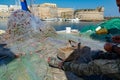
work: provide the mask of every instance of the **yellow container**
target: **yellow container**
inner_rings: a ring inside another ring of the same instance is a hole
[[[104,28],[101,29],[97,31],[96,30],[96,34],[107,34],[108,32],[108,30]]]

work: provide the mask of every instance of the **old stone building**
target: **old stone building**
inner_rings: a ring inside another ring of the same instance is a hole
[[[104,20],[104,7],[99,7],[95,9],[81,9],[75,10],[72,8],[58,8],[56,4],[52,3],[46,3],[42,4],[38,4],[38,5],[36,4],[29,6],[30,11],[36,16],[37,16],[42,19],[46,19],[57,18],[61,18],[68,19],[79,18],[81,20],[87,20],[89,21],[94,20],[92,21],[97,20]],[[9,8],[8,5],[0,5],[0,16],[4,17],[8,17],[12,11],[16,10],[21,8],[21,6],[13,5],[12,4]]]
[[[74,17],[74,11],[69,11],[65,12],[62,12],[61,14],[61,18],[69,19],[73,19]]]
[[[8,12],[8,7],[9,9],[8,5],[0,5],[0,12]]]
[[[17,5],[9,5],[11,6],[5,5],[0,5],[0,18],[1,20],[8,19],[9,15],[10,17],[11,12],[15,11],[16,10],[21,9],[21,6]]]
[[[21,6],[17,5],[10,5],[9,8],[10,13],[11,12],[16,10],[21,9]]]
[[[81,20],[94,20],[92,21],[97,20],[104,20],[104,7],[99,7],[95,9],[83,9],[75,10],[74,14],[75,18],[79,18]]]
[[[8,5],[0,5],[0,19],[7,19],[10,14],[9,12],[9,8]]]
[[[8,18],[10,14],[9,12],[0,12],[0,20],[3,19],[1,20],[7,19],[8,19]]]
[[[50,3],[43,3],[45,4],[36,5],[32,5],[32,8],[30,9],[34,14],[35,15],[41,18],[42,19],[56,18],[72,18],[73,16],[74,10],[71,8],[58,8],[56,4]]]
[[[45,4],[38,5],[37,9],[39,10],[35,10],[36,12],[34,13],[42,19],[56,18],[58,17],[57,11],[57,7],[56,4],[47,3],[43,3]]]
[[[73,14],[74,12],[73,8],[58,8],[58,17],[61,18],[73,18]]]
[[[33,15],[40,17],[41,19],[45,19],[56,18],[72,18],[73,16],[74,10],[71,8],[58,8],[56,4],[50,3],[43,3],[45,4],[34,5],[33,4],[31,9],[30,7],[31,12],[35,14]]]

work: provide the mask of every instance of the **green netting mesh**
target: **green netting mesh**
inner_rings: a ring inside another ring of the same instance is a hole
[[[110,37],[109,38],[112,36],[116,35],[120,35],[120,19],[118,18],[116,19],[114,19],[108,20],[99,24],[99,25],[94,26],[92,25],[87,26],[80,30],[80,32],[81,36],[88,37],[93,39],[102,41],[106,41],[106,37]],[[106,34],[96,34],[96,29],[99,27],[101,27],[101,29],[107,29],[108,33]]]
[[[95,31],[96,27],[97,26],[91,25],[83,27],[80,31],[82,33],[86,32]]]
[[[87,32],[91,32],[89,31],[94,32],[97,27],[98,26],[102,27],[100,28],[105,28],[106,29],[111,33],[119,33],[120,35],[120,19],[118,18],[116,19],[114,19],[108,20],[100,24],[95,26],[94,25],[90,25],[85,27],[80,30],[81,33]]]
[[[118,18],[116,19],[112,19],[105,22],[99,25],[103,28],[110,29],[114,28],[119,29],[120,29],[120,19]]]
[[[53,34],[54,36],[56,35],[56,31],[51,27],[44,23],[40,20],[36,18],[31,13],[20,10],[13,12],[10,17],[8,21],[8,28],[7,28],[5,36],[4,35],[1,41],[5,41],[3,42],[7,43],[7,48],[9,48],[11,52],[17,55],[19,55],[19,58],[11,61],[7,64],[3,62],[1,66],[0,64],[0,80],[53,80],[51,74],[47,74],[51,72],[49,72],[48,65],[46,61],[49,55],[55,55],[57,52],[57,47],[54,45],[53,47],[51,40],[53,41],[55,39],[51,39],[48,37],[52,36],[50,37],[52,38]],[[7,39],[4,37],[8,36],[9,34],[9,36]],[[0,61],[2,60],[1,58]],[[4,59],[3,60],[4,62]]]

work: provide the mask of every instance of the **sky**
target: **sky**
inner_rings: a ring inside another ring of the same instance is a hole
[[[107,16],[120,16],[120,14],[118,10],[118,8],[116,4],[116,0],[32,0],[34,3],[35,4],[51,3],[53,3],[57,4],[57,7],[62,8],[66,8],[81,9],[93,9],[100,6],[103,6],[105,9],[104,15]],[[18,0],[0,0],[0,4],[11,5],[12,5],[16,3],[16,1],[20,1]],[[31,0],[26,0],[29,6]]]

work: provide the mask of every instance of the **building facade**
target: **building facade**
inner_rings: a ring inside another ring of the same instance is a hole
[[[9,14],[10,16],[9,9],[8,5],[0,5],[0,19],[4,19],[3,20],[8,18]]]
[[[104,20],[104,7],[99,7],[95,9],[80,9],[75,11],[74,14],[75,18],[79,18],[81,20],[94,20],[92,21],[97,20]]]
[[[99,7],[95,9],[81,9],[75,10],[72,8],[58,8],[56,4],[52,3],[43,3],[45,4],[41,4],[37,5],[35,4],[31,6],[29,6],[30,11],[36,16],[37,16],[42,19],[58,18],[71,19],[75,18],[79,18],[81,20],[91,20],[89,21],[94,20],[92,21],[97,20],[104,20],[104,7]],[[0,17],[6,17],[6,16],[8,17],[12,11],[14,11],[18,9],[21,9],[21,6],[13,5],[12,4],[9,8],[7,5],[0,5]]]
[[[8,7],[9,9],[8,5],[0,5],[0,12],[8,12]]]
[[[69,11],[65,12],[62,12],[61,14],[61,18],[69,19],[73,19],[74,17],[74,11]]]
[[[74,9],[72,8],[59,8],[57,9],[58,13],[58,17],[61,18],[72,18],[73,16]]]
[[[35,12],[35,15],[39,16],[41,19],[46,19],[53,18],[57,18],[58,16],[57,12],[57,8],[56,4],[46,3],[42,4],[37,6],[39,7],[35,8],[38,9],[36,11],[38,12]]]
[[[10,5],[9,8],[10,13],[11,12],[16,10],[21,9],[21,6],[15,5]]]

